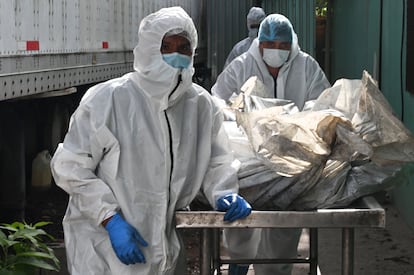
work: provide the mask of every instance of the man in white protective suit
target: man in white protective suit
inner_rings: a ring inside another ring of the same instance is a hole
[[[124,275],[186,274],[185,261],[179,237],[176,233],[174,219],[175,211],[189,205],[200,190],[214,208],[225,213],[224,220],[229,222],[248,216],[251,211],[250,205],[238,194],[237,163],[227,148],[227,137],[222,127],[222,114],[207,91],[192,82],[194,52],[197,45],[197,33],[192,20],[181,7],[171,7],[162,9],[144,18],[139,26],[138,43],[134,50],[134,71],[123,76],[94,86],[87,91],[71,119],[68,132],[63,143],[58,146],[51,163],[53,175],[57,184],[71,196],[63,222],[69,272],[73,275],[107,274]]]
[[[291,23],[285,16],[278,14],[270,14],[260,24],[258,38],[254,40],[249,50],[232,61],[218,77],[216,82],[212,89],[212,95],[231,103],[232,98],[240,93],[240,87],[252,76],[256,76],[265,85],[267,97],[285,99],[293,101],[301,111],[304,107],[306,102],[310,102],[318,97],[330,84],[320,66],[311,56],[300,50],[296,34]],[[252,258],[292,258],[297,257],[297,246],[301,232],[301,229],[236,229],[224,231],[225,243],[232,258],[241,258],[245,257]],[[280,275],[291,274],[292,264],[258,264],[253,266],[256,275]],[[247,273],[248,265],[240,265],[232,264],[229,271],[230,275]]]
[[[259,25],[266,15],[263,9],[259,7],[252,7],[249,11],[246,18],[247,22],[248,36],[234,45],[227,58],[225,62],[224,67],[226,66],[234,59],[238,56],[247,51],[258,34]]]

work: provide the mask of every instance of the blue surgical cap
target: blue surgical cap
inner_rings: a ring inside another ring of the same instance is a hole
[[[261,23],[259,29],[258,37],[259,41],[276,41],[274,40],[288,42],[292,43],[292,36],[293,28],[289,20],[284,16],[280,14],[269,14]]]

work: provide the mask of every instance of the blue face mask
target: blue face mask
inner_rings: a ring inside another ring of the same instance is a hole
[[[191,62],[191,57],[187,55],[179,54],[181,53],[173,52],[175,53],[163,54],[162,53],[162,57],[165,62],[171,66],[175,68],[183,69],[188,68]]]

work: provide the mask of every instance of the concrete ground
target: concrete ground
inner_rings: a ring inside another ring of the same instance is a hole
[[[359,229],[355,230],[354,275],[395,275],[414,274],[414,232],[404,221],[397,209],[391,203],[381,203],[386,210],[386,227],[383,229]],[[341,274],[340,270],[341,264],[340,256],[341,236],[339,230],[321,230],[319,235],[320,269],[322,274]]]
[[[397,209],[390,202],[380,202],[386,211],[386,226],[384,229],[372,228],[355,229],[354,275],[403,275],[414,274],[414,232],[404,221]],[[319,264],[319,271],[321,275],[341,275],[341,251],[342,241],[340,229],[320,229],[318,236]],[[302,256],[308,256],[308,232],[304,229],[299,246],[298,254]],[[296,264],[291,275],[307,275],[309,271],[308,265]],[[254,275],[255,273],[251,265],[247,275]],[[227,275],[227,266],[223,266],[222,271],[222,275]]]

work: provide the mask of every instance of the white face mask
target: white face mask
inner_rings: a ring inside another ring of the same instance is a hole
[[[288,59],[290,52],[289,50],[273,49],[267,48],[263,48],[263,59],[265,63],[271,67],[273,67],[277,68],[282,66]]]

